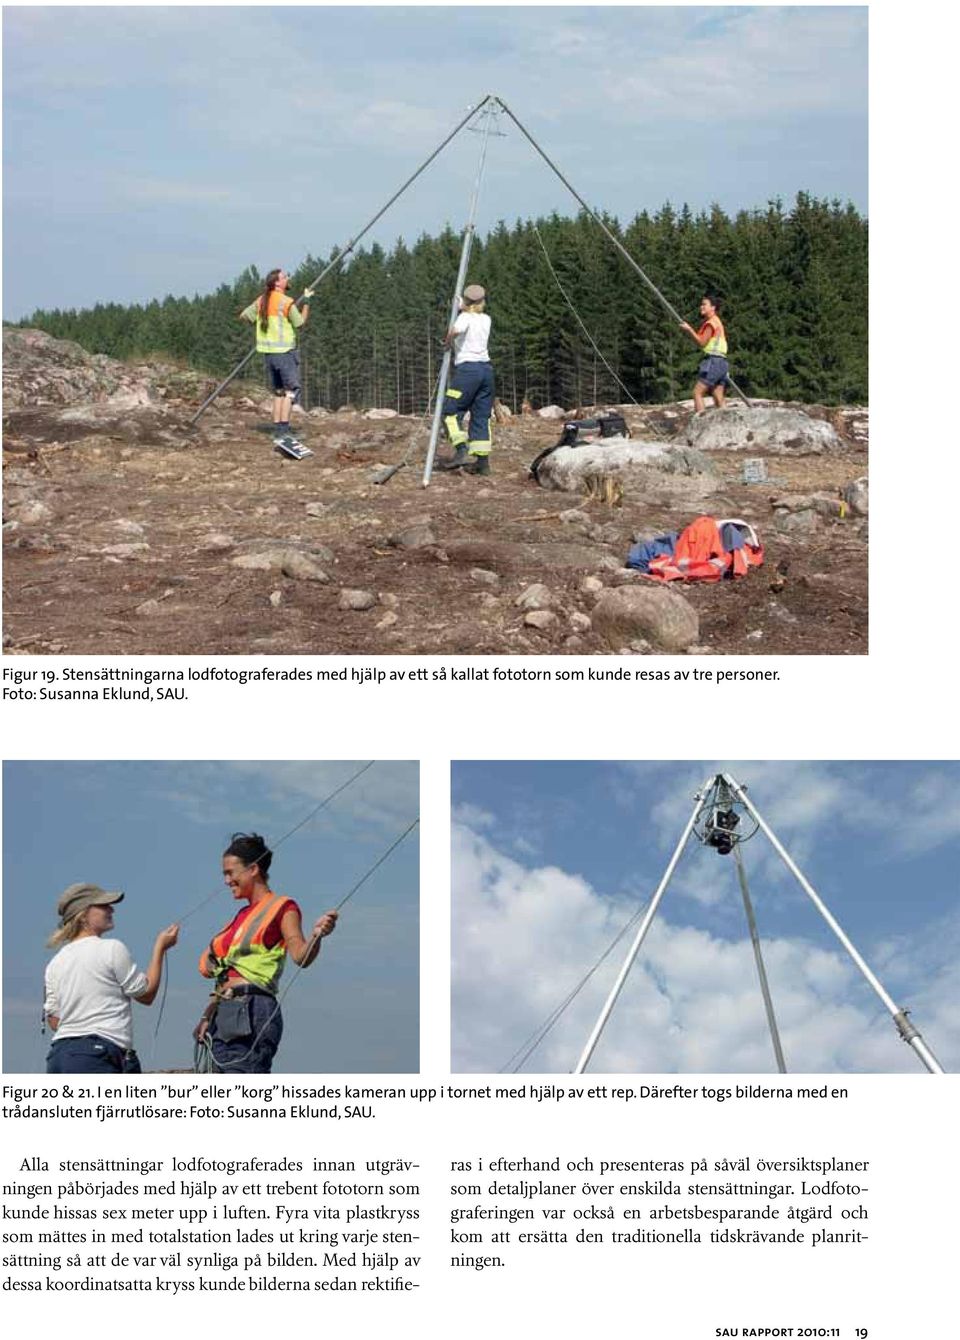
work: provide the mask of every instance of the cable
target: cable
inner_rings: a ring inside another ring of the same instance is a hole
[[[561,294],[590,344],[608,372],[634,405],[641,409],[640,404],[608,362],[585,324],[563,286],[552,263],[544,242],[536,223],[533,223],[533,229],[542,250],[548,268]]]
[[[500,1069],[500,1073],[512,1069],[512,1073],[518,1072],[541,1043],[564,1012],[620,941],[628,932],[646,910],[641,906],[624,925],[593,965],[543,1023],[526,1040]],[[519,1055],[517,1063],[513,1063]]]
[[[375,761],[369,761],[346,781],[331,792],[302,820],[280,838],[270,850],[275,851],[286,841],[309,822],[336,797],[373,766]],[[162,964],[162,993],[153,1035],[151,1054],[155,1051],[157,1039],[163,1018],[167,996],[168,979],[165,955]],[[221,890],[215,890],[183,915],[174,918],[174,924],[181,924],[220,895]]]

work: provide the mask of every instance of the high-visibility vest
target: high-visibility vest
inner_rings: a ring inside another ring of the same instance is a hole
[[[261,322],[263,297],[257,301],[256,330],[256,351],[262,353],[275,353],[286,352],[296,347],[296,338],[295,329],[289,318],[290,309],[294,306],[294,299],[274,288],[269,294],[267,314],[268,318],[266,331],[262,327]]]
[[[236,926],[232,923],[212,939],[208,948],[201,956],[199,966],[201,975],[222,980],[232,968],[251,984],[275,994],[285,962],[286,949],[282,940],[269,948],[264,942],[266,932],[277,923],[292,900],[282,895],[271,893],[268,897],[252,905],[242,921]]]
[[[715,355],[726,356],[728,349],[724,328],[719,318],[715,316],[709,319],[709,324],[713,327],[714,333],[706,345],[702,346],[703,354],[707,356]],[[701,329],[702,332],[708,323],[704,323]]]

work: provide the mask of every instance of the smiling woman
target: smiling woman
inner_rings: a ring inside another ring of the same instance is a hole
[[[273,892],[267,882],[273,854],[260,834],[235,833],[222,861],[223,878],[234,899],[248,903],[210,943],[199,961],[200,974],[215,981],[209,1004],[195,1031],[195,1038],[212,1059],[214,1069],[234,1073],[270,1073],[284,1027],[277,992],[287,953],[301,969],[312,964],[319,953],[321,940],[335,929],[338,913],[329,910],[314,923],[309,940],[304,937],[300,909],[292,899]]]

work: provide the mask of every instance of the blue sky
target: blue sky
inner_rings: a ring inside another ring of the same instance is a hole
[[[640,763],[455,763],[453,770],[453,1070],[497,1071],[549,1015],[655,889],[692,809],[694,795],[709,774],[726,769],[748,786],[751,798],[896,1002],[914,1010],[915,1022],[947,1070],[960,1069],[960,765],[953,763],[710,762]],[[595,1071],[770,1071],[773,1063],[733,859],[697,845],[687,848],[592,1062]],[[918,1061],[898,1038],[891,1019],[761,832],[742,846],[788,1066],[792,1071],[921,1071]],[[572,1071],[632,937],[607,960],[525,1067],[532,1071]]]
[[[251,265],[298,264],[308,252],[320,257],[358,231],[474,103],[490,91],[502,97],[589,202],[624,219],[665,202],[747,209],[802,190],[867,206],[867,7],[395,7],[26,7],[4,9],[4,318],[18,319],[39,307],[74,307],[210,291]],[[478,154],[477,138],[464,131],[370,236],[385,245],[462,223]],[[477,220],[481,233],[498,221],[576,209],[571,197],[515,131],[492,146]]]
[[[40,1039],[39,1020],[46,937],[55,929],[58,894],[71,882],[88,881],[126,893],[116,912],[116,933],[143,966],[158,930],[183,917],[179,945],[168,955],[169,987],[159,1035],[154,1038],[159,1006],[133,1006],[136,1038],[144,1069],[186,1068],[192,1063],[191,1031],[206,1001],[207,989],[196,968],[201,949],[237,910],[220,877],[220,858],[234,831],[258,831],[274,844],[361,765],[346,762],[6,762],[3,766],[3,1065],[6,1072],[41,1071],[49,1039]],[[284,1004],[285,1032],[275,1069],[279,1073],[417,1071],[419,1040],[419,830],[415,830],[347,903],[316,964],[296,980]],[[271,873],[271,886],[299,902],[306,923],[338,903],[419,812],[417,763],[378,762],[276,851]],[[294,966],[287,963],[282,988],[294,978]]]

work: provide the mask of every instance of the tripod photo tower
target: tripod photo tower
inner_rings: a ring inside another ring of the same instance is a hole
[[[745,841],[762,831],[891,1016],[899,1034],[930,1073],[944,1074],[942,1066],[908,1017],[908,1011],[893,1000],[746,793],[748,789],[727,772],[711,776],[695,797],[693,809],[664,873],[642,919],[618,975],[578,1061],[574,1073],[582,1074],[588,1065],[652,923],[662,899],[693,833],[702,844],[713,848],[720,855],[734,855],[762,995],[776,1063],[782,1074],[787,1069],[761,950],[760,940],[740,848]]]

